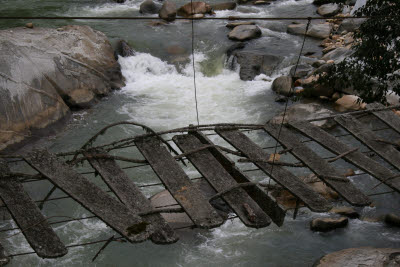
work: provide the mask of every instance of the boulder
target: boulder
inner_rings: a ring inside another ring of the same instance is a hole
[[[141,3],[140,7],[139,12],[143,14],[158,14],[161,8],[161,6],[156,4],[151,0],[145,0],[145,1]]]
[[[166,21],[174,21],[176,17],[177,12],[176,10],[176,6],[174,2],[168,0],[164,2],[159,12],[159,16],[160,18],[165,20]]]
[[[34,29],[16,28],[0,31],[0,83],[0,150],[17,143],[30,136],[32,132],[46,133],[46,129],[53,124],[61,121],[69,115],[70,107],[77,108],[83,108],[93,103],[95,97],[109,94],[112,89],[123,87],[123,79],[119,65],[114,56],[113,48],[105,35],[87,26],[66,26],[56,29],[35,27]]]
[[[312,62],[312,67],[318,68],[327,63],[325,62],[327,61],[322,60],[319,60],[315,61],[313,64]]]
[[[269,5],[272,3],[270,1],[258,0],[256,1],[254,1],[253,4],[256,5]]]
[[[336,63],[340,63],[342,61],[347,57],[353,54],[354,52],[354,51],[348,48],[343,47],[339,47],[328,53],[324,55],[321,59],[326,61],[331,60],[332,60]]]
[[[312,24],[307,32],[307,36],[322,39],[328,38],[332,30],[330,25],[328,24]],[[305,34],[306,26],[305,24],[289,24],[287,28],[287,33],[298,35],[303,35]]]
[[[227,49],[226,53],[228,60],[229,58],[235,51],[243,49],[246,45],[244,42],[238,42],[240,43],[236,43],[232,45]]]
[[[131,48],[127,42],[123,40],[119,40],[121,41],[118,41],[114,54],[115,55],[115,59],[118,59],[118,56],[126,57],[133,56],[135,55],[135,51]]]
[[[344,217],[339,217],[341,218],[319,218],[313,219],[310,223],[310,228],[312,231],[325,232],[331,231],[338,228],[344,228],[348,223],[348,218]]]
[[[184,17],[188,17],[195,14],[211,14],[212,10],[211,6],[208,4],[204,2],[191,2],[193,3],[188,3],[184,5],[177,10],[177,15],[180,16]]]
[[[313,68],[311,66],[304,64],[300,64],[296,66],[298,67],[294,66],[290,69],[290,75],[294,78],[300,78],[306,76]]]
[[[400,216],[398,216],[392,213],[388,214],[386,214],[384,218],[385,223],[392,226],[400,227]]]
[[[212,10],[216,11],[225,10],[234,10],[236,8],[237,4],[234,2],[227,2],[223,3],[220,3],[211,5]]]
[[[282,76],[275,79],[272,84],[272,90],[279,94],[287,96],[289,96],[294,93],[293,92],[292,88],[293,82],[291,77],[289,76]]]
[[[287,33],[298,35],[303,35],[305,34],[306,26],[305,24],[291,24],[287,26]]]
[[[339,32],[345,31],[350,32],[355,32],[366,19],[345,19],[340,25],[338,29]]]
[[[246,25],[255,25],[255,22],[251,22],[241,21],[239,22],[232,22],[227,24],[226,27],[228,28],[232,28],[230,29],[237,27],[237,26]]]
[[[349,267],[360,266],[367,267],[400,266],[400,248],[383,248],[363,247],[360,248],[352,248],[346,249],[328,254],[324,256],[316,262],[313,266],[318,267]]]
[[[241,80],[253,80],[257,75],[262,74],[271,75],[276,68],[278,67],[282,60],[282,57],[268,54],[264,54],[260,52],[246,51],[237,51],[233,54],[240,67],[240,72],[239,72]]]
[[[123,3],[127,0],[113,0],[114,2],[119,3]]]
[[[359,213],[357,211],[350,207],[335,207],[330,210],[331,213],[334,213],[345,216],[349,218],[355,219],[360,217]]]
[[[34,27],[33,23],[28,23],[24,26],[27,28],[33,29]]]
[[[319,15],[329,17],[329,16],[333,16],[339,13],[341,9],[341,8],[338,4],[334,3],[329,3],[331,4],[325,4],[318,7],[317,12]]]
[[[261,31],[259,27],[254,25],[241,25],[236,27],[228,34],[228,38],[232,40],[243,41],[258,38],[262,35]]]
[[[339,111],[337,112],[355,111],[363,109],[365,109],[366,105],[365,103],[361,102],[359,97],[355,95],[344,95],[344,96],[337,100],[334,104],[335,110]]]

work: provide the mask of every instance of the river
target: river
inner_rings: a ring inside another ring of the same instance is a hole
[[[400,233],[394,229],[384,227],[383,223],[352,220],[347,228],[328,233],[316,233],[309,230],[309,222],[313,217],[329,215],[312,213],[307,209],[302,209],[295,221],[288,214],[284,227],[273,225],[258,230],[245,227],[238,219],[229,220],[221,227],[211,230],[181,230],[181,240],[172,245],[162,246],[150,243],[132,244],[114,242],[105,249],[93,264],[91,260],[102,244],[72,248],[65,257],[53,260],[43,260],[34,255],[19,256],[13,259],[10,266],[239,266],[309,266],[324,254],[345,248],[363,246],[390,247],[399,246]],[[193,72],[190,54],[191,48],[191,22],[180,20],[165,26],[151,27],[149,21],[105,20],[62,20],[52,21],[41,20],[33,22],[36,27],[57,27],[68,24],[84,24],[104,32],[114,45],[120,38],[126,40],[137,52],[135,56],[119,59],[126,82],[126,86],[103,99],[91,109],[75,113],[64,131],[36,142],[34,146],[44,146],[53,151],[63,151],[77,149],[94,133],[109,123],[125,120],[132,120],[160,130],[184,126],[196,122],[193,81]],[[234,43],[227,38],[226,20],[212,21],[198,21],[194,23],[195,36],[194,51],[200,123],[234,122],[249,123],[263,123],[282,110],[284,106],[274,101],[275,95],[270,89],[272,79],[287,70],[295,61],[301,47],[302,37],[286,34],[286,26],[293,21],[256,21],[262,30],[262,37],[249,42],[245,49],[262,51],[285,57],[282,66],[270,77],[261,74],[253,81],[240,81],[238,70],[226,67],[225,50]],[[140,0],[128,0],[123,4],[102,0],[93,1],[61,0],[1,0],[0,16],[139,16]],[[278,0],[267,6],[239,6],[235,11],[217,11],[216,16],[242,16],[263,17],[267,16],[302,17],[315,15],[316,7],[311,4],[313,0]],[[100,221],[91,219],[54,225],[56,232],[67,245],[109,238],[114,233]],[[47,202],[43,211],[47,216],[85,217],[91,214],[70,199]],[[18,231],[0,233],[1,243],[13,254],[32,250],[21,234],[12,236]],[[359,211],[363,214],[374,214],[400,208],[398,200],[390,195],[373,198],[376,205],[387,206],[378,211],[376,207],[367,207]],[[149,167],[127,170],[127,172],[138,185],[159,182]],[[141,132],[141,128],[117,127],[98,139],[99,144]],[[25,187],[35,199],[42,199],[52,186],[47,182],[25,183]],[[308,38],[303,51],[320,53],[319,41]],[[0,29],[24,25],[27,21],[10,21],[0,20]],[[171,45],[184,51],[184,60],[168,52]],[[261,145],[271,144],[272,140],[259,133],[253,133]],[[149,197],[163,189],[158,186],[144,188],[144,192]],[[140,156],[135,148],[118,151],[119,155]],[[368,175],[353,178],[363,180],[363,189],[374,182]],[[267,180],[261,172],[250,172],[249,176],[257,180]],[[199,175],[191,166],[185,169],[192,178]],[[11,221],[2,221],[0,228],[7,228],[15,224]],[[100,186],[105,187],[98,177],[87,175]],[[15,164],[14,170],[28,170],[21,164]],[[65,196],[61,191],[57,190],[53,196]],[[52,220],[69,219],[64,217],[52,217]],[[187,2],[178,0],[177,7]],[[224,2],[224,0],[215,0],[210,3]],[[212,138],[217,142],[222,142],[216,137]],[[88,170],[86,165],[79,170]],[[252,165],[243,164],[244,169]]]

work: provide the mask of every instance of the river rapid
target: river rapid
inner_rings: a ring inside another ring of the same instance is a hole
[[[394,229],[384,227],[383,223],[351,220],[348,227],[328,233],[314,233],[309,230],[309,222],[313,217],[329,215],[312,213],[307,209],[301,209],[296,220],[292,220],[290,211],[283,227],[271,224],[268,228],[256,229],[247,228],[237,219],[229,220],[221,227],[211,230],[183,230],[179,232],[181,239],[175,244],[166,246],[154,245],[150,241],[139,244],[112,242],[92,264],[91,260],[103,244],[71,248],[65,257],[53,260],[43,260],[34,255],[19,256],[11,260],[10,266],[221,266],[310,266],[324,254],[345,248],[363,246],[394,247],[399,245],[400,233]],[[126,40],[137,52],[135,56],[119,59],[126,82],[126,86],[103,99],[91,109],[75,112],[64,131],[24,148],[29,150],[32,146],[45,147],[55,152],[77,149],[92,135],[106,125],[117,121],[130,120],[148,125],[156,131],[196,124],[196,118],[191,51],[191,22],[179,20],[164,26],[153,27],[148,24],[152,21],[102,20],[64,20],[50,21],[34,21],[35,26],[46,27],[57,27],[68,24],[88,25],[105,33],[114,45],[120,38]],[[194,51],[199,117],[200,123],[236,122],[241,123],[264,123],[282,110],[285,106],[274,101],[276,95],[270,90],[272,79],[287,72],[297,58],[303,37],[286,34],[286,28],[292,21],[269,22],[254,20],[262,30],[262,37],[249,42],[245,49],[262,51],[285,57],[281,66],[271,77],[261,75],[252,81],[242,81],[239,77],[239,69],[227,68],[225,50],[234,43],[227,38],[226,21],[195,21],[194,26]],[[128,0],[123,4],[102,0],[93,1],[61,0],[1,0],[0,16],[139,16],[140,0]],[[303,17],[316,15],[312,0],[278,0],[267,6],[239,6],[233,11],[216,11],[216,17],[234,16],[263,17],[268,16]],[[55,230],[65,244],[85,243],[110,237],[114,232],[99,220],[90,219],[81,221],[55,224]],[[42,211],[54,220],[91,216],[90,213],[69,199],[48,202]],[[0,233],[1,242],[10,254],[31,251],[23,236],[16,231]],[[364,215],[382,213],[400,208],[398,200],[390,195],[371,198],[375,204],[386,208],[367,207],[359,211]],[[159,182],[149,167],[126,170],[139,186]],[[98,144],[140,133],[141,129],[129,127],[117,127],[98,139]],[[48,182],[25,183],[26,190],[37,200],[44,198],[51,186]],[[360,175],[353,180],[365,190],[375,183],[368,175]],[[303,52],[315,52],[320,55],[319,41],[308,38]],[[23,26],[27,21],[10,21],[0,20],[0,29]],[[262,133],[256,132],[252,136],[263,146],[275,144]],[[118,155],[141,156],[134,147],[118,151]],[[149,197],[164,188],[157,186],[143,188],[143,192]],[[269,181],[261,172],[248,172],[249,176],[258,181]],[[16,225],[11,221],[4,221],[0,223],[1,230]],[[192,166],[185,169],[191,178],[199,175]],[[86,176],[105,189],[105,184],[91,174]],[[13,169],[27,171],[26,167],[17,163]],[[65,196],[61,191],[57,190],[52,197]],[[171,46],[182,52],[177,55],[171,52]],[[242,169],[250,169],[252,164],[241,164]],[[226,145],[222,140],[212,137],[215,142]],[[177,7],[187,2],[178,0]],[[209,3],[225,2],[223,0],[214,0]],[[79,169],[85,171],[89,170],[86,165]],[[341,168],[347,167],[345,163],[339,162]],[[381,191],[388,190],[382,186]]]

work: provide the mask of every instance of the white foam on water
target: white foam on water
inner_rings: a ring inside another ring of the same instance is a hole
[[[132,11],[138,11],[140,7],[141,1],[133,0],[128,0],[123,3],[109,2],[94,6],[92,5],[88,5],[84,7],[80,7],[79,9],[75,8],[71,8],[69,12],[71,15],[78,16],[78,15],[83,16],[95,16],[116,15]]]
[[[122,106],[119,111],[130,116],[135,121],[144,123],[151,127],[171,128],[196,123],[196,114],[192,63],[187,64],[180,74],[175,67],[147,53],[137,53],[134,57],[118,58],[122,69],[122,73],[126,80],[126,86],[120,91],[136,101],[130,101]],[[212,77],[208,77],[201,73],[200,62],[207,59],[203,54],[195,53],[195,59],[197,94],[200,123],[235,122],[260,122],[260,113],[255,110],[264,108],[253,104],[254,99],[262,95],[270,89],[271,83],[258,78],[253,81],[241,81],[238,72],[224,69],[221,74]]]

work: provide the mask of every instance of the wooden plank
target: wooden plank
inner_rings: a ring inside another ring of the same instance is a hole
[[[120,201],[126,205],[134,214],[153,210],[151,203],[141,191],[119,166],[113,159],[96,159],[92,158],[88,160],[92,166],[100,175],[104,181],[114,193]],[[179,238],[171,227],[167,223],[160,214],[151,214],[143,217],[144,220],[150,223],[149,227],[154,228],[151,238],[152,241],[157,244],[168,244],[176,242]],[[94,151],[99,154],[106,154],[106,151]],[[90,153],[85,153],[85,155],[89,154]]]
[[[393,129],[399,133],[400,133],[400,117],[396,115],[391,111],[393,110],[384,110],[380,111],[375,111],[371,113],[373,114],[388,125]],[[366,109],[371,109],[384,108],[385,106],[379,103],[372,103],[367,105]]]
[[[222,197],[246,226],[256,228],[267,227],[271,222],[271,220],[250,196],[246,192],[243,188],[237,188],[223,195]],[[222,192],[228,190],[238,184],[232,177],[208,150],[203,150],[187,155],[187,157],[200,173],[210,184],[217,192]],[[194,135],[178,135],[173,137],[173,140],[183,152],[188,152],[204,146]],[[249,216],[249,214],[244,207],[244,204],[253,211],[253,216]]]
[[[334,118],[336,122],[337,122],[343,127],[356,137],[356,138],[367,146],[396,168],[400,170],[400,152],[391,145],[376,141],[379,137],[363,124],[358,120],[351,116],[347,115],[343,115]]]
[[[347,201],[354,206],[365,206],[370,204],[370,200],[359,190],[340,172],[308,147],[299,141],[299,138],[288,129],[286,127],[282,127],[280,131],[279,139],[278,141],[287,148],[291,148],[291,153],[308,167],[323,181]],[[264,128],[268,133],[276,139],[278,139],[279,130],[280,126],[278,125],[267,124]],[[331,176],[340,177],[349,182],[337,181],[339,180],[328,179],[327,176]]]
[[[4,248],[0,243],[0,266],[4,266],[10,262],[10,257],[8,257]]]
[[[396,174],[389,169],[383,166],[374,160],[359,151],[355,151],[343,157],[347,161],[373,176],[387,185],[396,191],[400,192],[400,179],[391,179],[384,181],[389,177],[394,177]],[[348,146],[336,138],[320,128],[308,122],[290,122],[291,126],[302,132],[302,133],[318,143],[327,149],[339,155],[344,153],[353,149],[352,147]]]
[[[311,210],[317,212],[324,212],[330,210],[332,207],[328,201],[316,192],[314,191],[306,184],[290,172],[280,166],[275,165],[271,174],[272,167],[269,163],[263,162],[255,162],[254,164],[257,166],[279,184],[301,200]],[[229,143],[249,158],[254,159],[269,159],[269,154],[250,140],[247,136],[240,132],[235,130],[224,130],[220,128],[215,131]]]
[[[0,196],[18,226],[21,230],[30,245],[40,258],[55,258],[64,256],[68,251],[67,249],[53,230],[46,219],[42,214],[38,207],[26,192],[17,177],[9,177],[10,171],[6,163],[0,160]]]
[[[277,226],[282,226],[286,215],[286,209],[279,204],[277,202],[275,198],[264,190],[258,185],[250,187],[245,187],[243,188],[248,194],[272,220]],[[213,147],[208,149],[218,161],[225,169],[235,180],[238,183],[247,183],[252,181],[237,167],[236,167],[234,162],[222,152],[222,150],[216,147]],[[200,131],[189,132],[194,135],[205,145],[213,145],[210,139]]]
[[[164,146],[162,146],[159,140],[154,137],[150,137],[135,142],[139,150],[150,164],[154,171],[172,195],[182,207],[195,224],[200,228],[213,228],[221,225],[224,221],[217,212],[211,205],[199,189],[194,185],[186,174],[176,161]]]
[[[141,242],[146,240],[152,233],[147,223],[138,216],[133,214],[126,206],[102,190],[83,176],[78,173],[65,163],[57,159],[56,156],[45,150],[41,151],[36,151],[29,153],[25,159],[30,165],[62,190],[112,228],[131,242]]]

